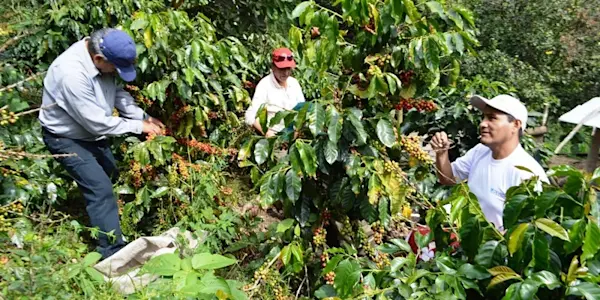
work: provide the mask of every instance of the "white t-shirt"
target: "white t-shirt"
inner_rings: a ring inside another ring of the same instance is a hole
[[[290,76],[287,80],[287,85],[285,88],[279,84],[272,73],[261,79],[257,86],[250,106],[245,114],[245,120],[248,125],[253,125],[256,120],[256,115],[258,110],[263,103],[267,103],[266,107],[269,121],[276,113],[285,109],[290,110],[294,108],[298,103],[305,102],[305,99],[300,85],[296,79]],[[281,131],[284,127],[284,121],[270,128],[271,129],[277,132]]]
[[[505,201],[505,194],[510,187],[518,185],[523,181],[537,175],[541,181],[548,182],[548,178],[543,169],[535,159],[524,150],[520,144],[509,156],[503,159],[497,160],[493,158],[491,149],[482,144],[478,144],[464,155],[451,164],[453,175],[460,181],[467,179],[470,190],[478,199],[483,212],[488,220],[495,225],[498,229],[503,230],[503,213]],[[516,168],[516,166],[521,166],[531,170],[534,174]]]

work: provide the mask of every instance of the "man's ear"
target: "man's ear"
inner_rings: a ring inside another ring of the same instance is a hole
[[[516,119],[514,123],[515,128],[517,131],[517,132],[522,128],[522,124],[521,120]]]
[[[104,60],[103,56],[98,54],[95,55],[94,54],[92,58],[95,64],[99,64],[103,62]]]

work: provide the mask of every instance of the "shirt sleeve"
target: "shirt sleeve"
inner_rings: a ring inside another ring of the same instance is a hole
[[[126,91],[122,87],[118,87],[115,96],[115,107],[123,117],[130,119],[137,120],[143,120],[145,115],[144,110],[137,106],[134,101],[133,97]]]
[[[481,148],[481,143],[468,151],[464,156],[460,157],[453,162],[451,164],[453,175],[461,181],[463,181],[467,179],[469,175],[472,164],[473,161],[479,152]]]
[[[267,88],[264,81],[261,81],[256,87],[255,93],[252,100],[251,104],[247,110],[245,114],[245,120],[246,124],[251,126],[255,123],[256,115],[258,110],[262,104],[267,102]]]
[[[129,133],[141,134],[143,128],[143,124],[141,120],[132,120],[111,116],[107,116],[104,109],[97,104],[93,89],[90,84],[89,79],[83,74],[73,74],[64,77],[62,83],[62,91],[63,97],[57,100],[59,106],[65,110],[72,118],[89,132],[95,135],[117,135]]]

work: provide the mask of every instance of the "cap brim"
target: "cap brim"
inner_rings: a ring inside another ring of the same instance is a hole
[[[119,75],[124,81],[128,82],[133,81],[136,77],[136,71],[134,65],[129,65],[131,66],[116,66],[117,71]]]
[[[274,62],[275,66],[279,68],[295,68],[296,66],[296,64],[294,60],[290,61],[286,60],[279,62]]]
[[[479,109],[479,110],[483,110],[485,107],[489,105],[489,99],[483,97],[478,95],[475,95],[471,97],[470,100],[471,105]]]

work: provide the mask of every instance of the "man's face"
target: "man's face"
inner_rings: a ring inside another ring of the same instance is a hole
[[[103,56],[99,55],[94,55],[93,59],[95,66],[99,69],[102,74],[111,74],[116,72],[116,69],[114,65],[106,60]]]
[[[511,122],[507,114],[491,107],[487,106],[483,110],[484,117],[480,125],[480,133],[481,137],[480,140],[482,144],[489,146],[500,145],[516,137],[518,138],[520,126],[520,121],[516,120]]]
[[[278,82],[281,83],[286,82],[287,78],[291,76],[292,70],[291,68],[278,68],[275,66],[273,66],[272,71],[273,69],[273,73]]]

